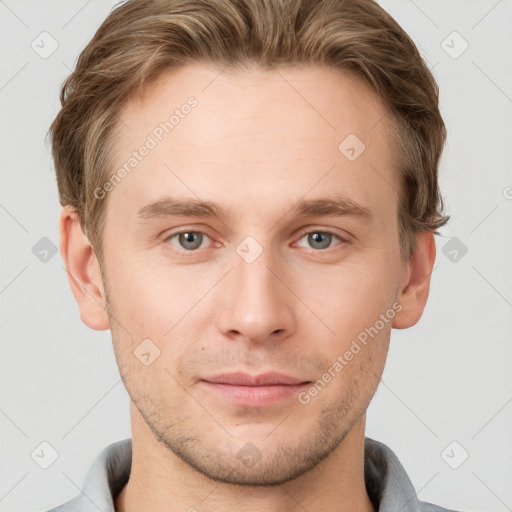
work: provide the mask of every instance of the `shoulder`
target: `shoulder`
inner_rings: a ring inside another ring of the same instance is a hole
[[[45,511],[48,512],[76,512],[77,510],[81,510],[83,504],[79,496],[77,496],[55,508]]]
[[[463,512],[449,509],[430,503],[419,501],[417,493],[405,469],[394,452],[385,444],[368,437],[365,437],[365,483],[369,495],[379,512],[394,512],[398,510],[402,512]]]
[[[114,500],[129,478],[131,470],[132,445],[131,437],[111,444],[103,449],[96,457],[86,474],[84,482],[79,494],[68,501],[46,512],[95,512],[99,510],[103,512],[115,512]]]
[[[418,502],[419,506],[419,511],[422,512],[465,512],[460,510],[456,511],[452,509],[443,508],[443,507],[433,504],[425,502],[420,501]]]

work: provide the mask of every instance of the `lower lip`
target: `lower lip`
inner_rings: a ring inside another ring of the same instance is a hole
[[[297,395],[302,390],[311,384],[306,383],[295,385],[277,385],[255,386],[248,386],[224,384],[201,381],[206,388],[238,405],[249,407],[254,407],[270,405],[284,400]]]

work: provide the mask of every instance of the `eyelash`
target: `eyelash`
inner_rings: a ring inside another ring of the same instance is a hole
[[[338,239],[341,242],[332,246],[324,249],[304,248],[309,251],[319,253],[327,253],[338,246],[350,243],[347,239],[338,234],[333,231],[324,229],[315,229],[311,230],[300,232],[299,240],[310,234],[328,234]],[[168,242],[173,238],[182,234],[186,233],[201,234],[211,239],[211,237],[202,231],[198,230],[187,229],[172,233],[165,238],[164,242]],[[190,249],[188,250],[180,247],[174,246],[180,253],[196,253],[202,248]]]

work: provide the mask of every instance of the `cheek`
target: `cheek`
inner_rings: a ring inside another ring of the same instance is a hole
[[[197,269],[194,274],[191,266],[171,266],[161,259],[157,262],[148,258],[142,258],[131,262],[125,262],[112,266],[113,270],[109,276],[109,293],[113,309],[121,322],[125,322],[127,329],[139,338],[153,338],[162,342],[172,335],[172,330],[178,327],[181,319],[199,302],[201,298],[208,290],[208,277],[203,275],[202,279],[197,280]]]
[[[313,409],[308,409],[313,415],[335,410],[338,421],[349,421],[365,411],[379,384],[386,358],[389,338],[389,332],[382,331],[370,341],[365,344],[358,342],[356,347],[351,342],[340,344],[337,350],[333,350],[324,371],[306,392],[299,397],[300,403]]]
[[[354,336],[344,343],[343,349],[338,351],[335,359],[343,369],[339,372],[341,376],[338,383],[339,388],[352,388],[355,395],[363,402],[371,399],[379,383],[384,368],[390,341],[391,322],[378,324],[376,329],[374,321],[370,326],[363,328]]]
[[[191,356],[198,350],[197,339],[204,339],[203,331],[212,324],[211,320],[212,308],[205,309],[208,301],[205,295],[210,287],[208,276],[197,279],[197,272],[193,274],[190,267],[166,267],[148,264],[139,264],[130,266],[116,268],[117,279],[112,279],[110,295],[111,295],[113,313],[121,326],[112,331],[115,350],[126,369],[134,369],[135,380],[165,386],[167,391],[178,386],[172,377],[182,381],[186,372],[187,363]],[[135,356],[150,352],[150,359],[155,358],[150,367],[145,367]],[[130,279],[121,279],[120,275],[129,275]]]
[[[318,315],[334,332],[333,338],[346,342],[357,336],[364,329],[374,325],[377,320],[392,306],[397,277],[394,273],[392,266],[383,258],[376,254],[374,258],[363,257],[357,261],[357,256],[338,265],[319,269],[318,272],[310,272],[307,281],[303,281],[300,293],[304,297],[304,301],[312,307]]]

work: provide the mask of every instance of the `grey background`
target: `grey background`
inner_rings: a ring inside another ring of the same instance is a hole
[[[393,331],[388,361],[380,387],[368,411],[367,435],[386,443],[395,451],[414,483],[420,499],[456,509],[472,511],[512,511],[512,348],[511,339],[512,317],[512,166],[512,0],[387,0],[381,2],[418,44],[441,86],[441,108],[450,134],[441,169],[441,183],[451,221],[437,240],[438,253],[428,306],[420,323],[407,331]],[[59,252],[41,259],[45,246],[59,244],[57,189],[45,133],[59,108],[58,90],[82,49],[115,3],[100,0],[46,1],[0,0],[0,32],[2,53],[0,61],[1,153],[0,225],[1,229],[0,293],[1,329],[0,394],[0,511],[32,511],[49,509],[76,495],[92,460],[105,445],[130,436],[128,398],[119,377],[111,346],[110,331],[92,331],[81,322]],[[45,470],[30,455],[45,440],[58,452],[58,459]],[[48,52],[53,42],[41,32],[47,31],[59,45],[51,55],[40,56],[31,45]],[[460,56],[466,40],[469,46]]]

